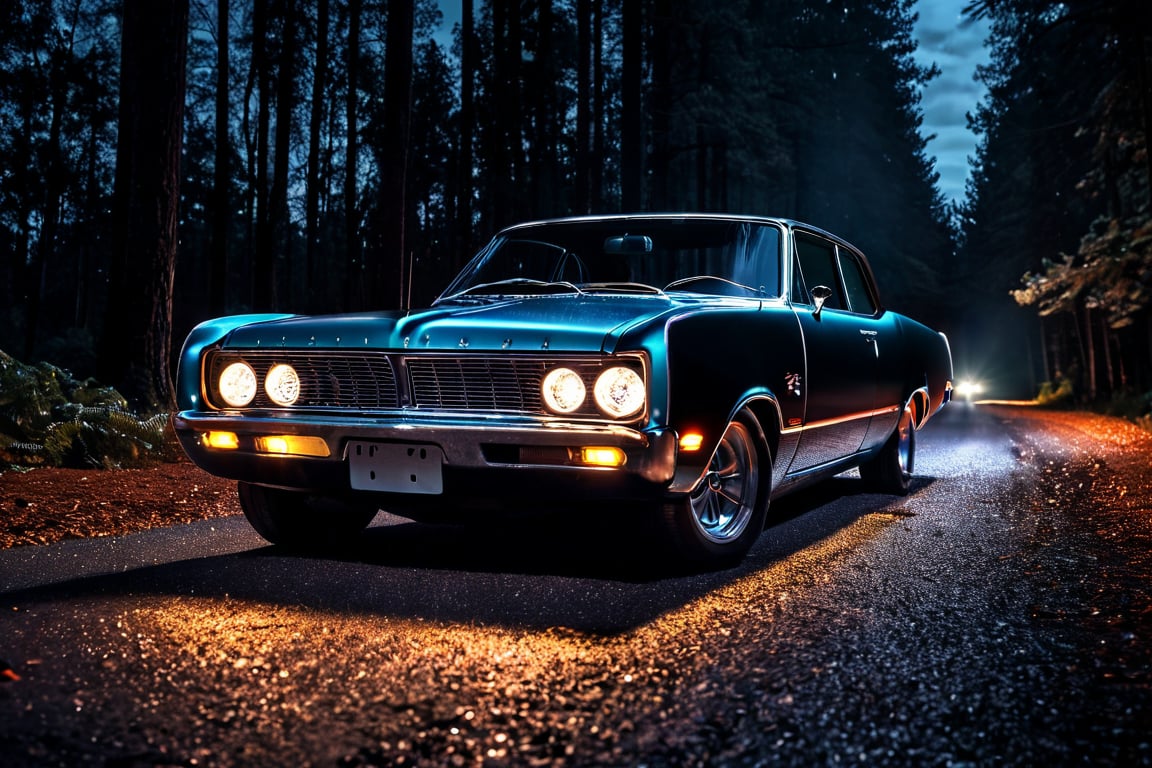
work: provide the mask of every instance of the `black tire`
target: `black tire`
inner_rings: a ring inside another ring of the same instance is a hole
[[[913,409],[908,404],[902,413],[895,430],[878,453],[859,467],[861,477],[872,490],[903,496],[909,493],[915,457],[915,430]]]
[[[356,504],[337,499],[300,492],[275,489],[239,481],[238,492],[241,507],[248,521],[257,532],[270,543],[296,549],[322,549],[340,545],[351,540],[369,524],[378,511],[370,504]]]
[[[662,507],[660,521],[674,555],[682,564],[705,568],[716,568],[734,565],[744,557],[759,537],[765,526],[771,480],[771,457],[758,422],[752,413],[745,410],[740,412],[727,427],[704,475],[689,494],[666,500]]]

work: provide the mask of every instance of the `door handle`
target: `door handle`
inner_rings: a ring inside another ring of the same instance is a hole
[[[875,354],[877,358],[879,357],[878,340],[878,332],[864,329],[858,329],[865,342],[873,345]]]

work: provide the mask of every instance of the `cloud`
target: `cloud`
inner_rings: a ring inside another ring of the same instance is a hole
[[[968,157],[974,154],[978,138],[967,129],[967,114],[974,111],[985,94],[984,86],[973,79],[976,67],[989,61],[985,42],[988,32],[985,21],[975,22],[962,15],[962,9],[970,0],[920,0],[916,7],[919,17],[913,32],[919,47],[914,57],[919,64],[927,66],[934,63],[941,71],[940,75],[923,88],[921,102],[923,116],[922,135],[937,137],[928,142],[927,155],[936,157],[936,169],[940,176],[939,187],[947,200],[963,199],[965,182],[969,172]]]

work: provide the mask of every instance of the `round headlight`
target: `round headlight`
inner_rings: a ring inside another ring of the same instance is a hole
[[[542,384],[542,395],[545,403],[550,410],[559,413],[570,413],[581,407],[586,397],[586,390],[583,380],[575,371],[565,368],[556,368],[548,373],[545,377]]]
[[[257,392],[257,380],[254,370],[246,362],[236,362],[228,365],[222,372],[219,378],[218,385],[220,396],[225,403],[232,407],[244,407],[251,403]]]
[[[594,395],[597,405],[605,414],[614,418],[623,418],[637,413],[643,408],[645,401],[644,383],[639,374],[629,368],[617,366],[607,369],[598,378],[594,387]]]
[[[277,364],[270,369],[265,380],[265,390],[270,399],[275,403],[282,406],[292,405],[298,398],[300,394],[300,380],[296,371],[291,366],[284,364]]]

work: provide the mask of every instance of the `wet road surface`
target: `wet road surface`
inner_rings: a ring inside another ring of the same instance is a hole
[[[0,551],[0,654],[21,678],[0,685],[0,763],[7,766],[370,765],[1152,765],[1152,437],[1132,429],[1102,430],[1093,422],[1016,409],[953,404],[920,432],[914,490],[905,498],[864,493],[857,478],[847,475],[773,504],[775,520],[744,563],[734,571],[675,577],[650,576],[616,546],[601,554],[592,531],[478,531],[410,524],[381,516],[354,550],[337,557],[300,558],[267,546],[237,517],[113,538]]]

